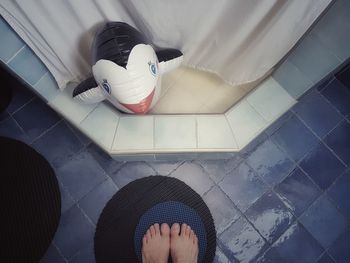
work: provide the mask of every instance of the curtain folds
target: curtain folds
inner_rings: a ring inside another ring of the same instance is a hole
[[[332,0],[190,0],[180,0],[176,1],[164,0],[143,1],[135,0],[0,0],[0,13],[4,18],[34,51],[38,55],[54,76],[62,89],[68,81],[81,81],[91,72],[90,55],[90,48],[94,34],[98,27],[106,21],[121,21],[126,22],[142,31],[156,45],[162,47],[170,47],[180,49],[184,54],[184,64],[191,67],[215,73],[227,82],[234,85],[242,84],[256,80],[268,72],[295,44]]]

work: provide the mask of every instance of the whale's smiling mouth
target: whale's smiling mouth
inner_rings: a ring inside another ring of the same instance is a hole
[[[153,90],[148,96],[138,103],[134,104],[126,104],[122,103],[121,105],[122,105],[131,111],[136,114],[146,114],[149,110],[152,103],[155,91],[155,87]]]

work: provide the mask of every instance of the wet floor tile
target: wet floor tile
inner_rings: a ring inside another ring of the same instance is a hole
[[[302,168],[313,180],[323,190],[329,187],[334,181],[338,176],[344,172],[346,168],[332,152],[321,143],[316,147],[304,158],[300,164]]]
[[[46,133],[33,143],[33,147],[45,156],[48,161],[55,167],[58,167],[65,163],[68,160],[72,158],[74,154],[78,152],[83,146],[76,136],[72,132],[67,126],[64,122],[60,122],[60,123]]]
[[[301,263],[299,262],[312,263],[316,261],[316,259],[322,254],[323,250],[320,244],[298,223],[294,223],[271,247],[264,255],[263,258],[260,262],[282,262]]]
[[[309,209],[305,211],[299,219],[300,221],[305,227],[324,248],[328,248],[345,230],[348,224],[348,223],[344,216],[340,214],[333,204],[329,201],[327,196],[323,195],[313,203]]]
[[[335,263],[335,261],[328,255],[329,254],[325,252],[317,261],[317,263]]]
[[[239,262],[254,262],[254,260],[259,254],[263,252],[266,247],[266,243],[256,230],[251,226],[247,220],[242,217],[228,228],[219,238],[223,243],[226,249],[228,249]]]
[[[148,176],[155,175],[156,173],[147,163],[143,162],[132,162],[124,164],[116,173],[115,173],[111,175],[112,178],[114,182],[115,182],[119,189],[123,187],[132,181]]]
[[[349,220],[350,220],[350,201],[349,203],[350,197],[350,171],[347,171],[346,173],[336,180],[336,182],[329,188],[328,193],[328,194],[338,208],[341,213]]]
[[[349,137],[350,131],[350,123],[345,120],[341,122],[341,124],[336,127],[325,139],[326,144],[348,165],[350,165],[350,135]]]
[[[59,253],[56,247],[52,244],[51,244],[43,257],[41,258],[40,263],[65,263],[66,261]]]
[[[205,194],[204,199],[205,202],[209,208],[214,219],[216,230],[219,235],[222,232],[233,222],[238,219],[241,215],[239,211],[235,208],[232,202],[222,191],[219,187],[215,186],[209,192]]]
[[[295,219],[289,210],[273,192],[269,192],[265,194],[247,210],[245,214],[248,219],[265,239],[269,242],[272,243],[283,234],[283,233],[292,223]]]
[[[75,200],[79,200],[88,193],[95,187],[108,178],[103,170],[87,151],[82,151],[73,158],[57,169],[57,176],[69,193]]]
[[[237,207],[243,212],[246,210],[266,192],[268,187],[250,167],[244,162],[243,162],[223,179],[219,184],[220,188],[226,193]]]
[[[323,137],[341,121],[343,117],[319,92],[315,91],[306,96],[297,104],[293,110],[319,137]]]
[[[221,250],[221,249],[217,247],[216,250],[215,258],[214,259],[214,263],[232,263],[239,262],[237,261],[233,258],[229,259]]]
[[[92,143],[88,145],[87,150],[99,164],[105,171],[108,175],[111,175],[117,172],[122,166],[125,162],[119,162],[112,159],[109,155],[96,145]]]
[[[237,156],[227,160],[201,160],[197,161],[204,169],[209,175],[216,183],[220,181],[224,178],[224,176],[230,172],[238,165],[241,160],[242,159],[238,156]]]
[[[182,163],[181,161],[160,161],[156,162],[147,162],[156,172],[159,176],[160,175],[166,176],[170,174],[179,167]]]
[[[344,115],[350,113],[350,103],[349,105],[350,97],[350,90],[345,87],[339,80],[335,79],[330,83],[328,84],[326,88],[322,91],[322,93],[325,97],[328,100]]]
[[[317,186],[299,169],[297,168],[281,183],[275,188],[275,190],[279,197],[288,208],[297,216],[301,215],[316,199],[321,193]]]
[[[69,262],[72,263],[96,263],[94,251],[94,247],[93,243],[89,243],[87,246],[82,249],[76,254],[73,257]]]
[[[61,216],[60,223],[54,238],[54,242],[66,258],[69,259],[75,255],[80,249],[84,248],[84,246],[93,241],[94,231],[95,231],[93,226],[83,214],[81,210],[76,206],[74,206]]]
[[[13,113],[13,117],[17,122],[23,129],[31,141],[32,141],[48,129],[58,122],[60,118],[46,103],[36,97],[35,99],[31,101],[14,114]],[[31,117],[35,115],[35,118]]]
[[[79,205],[82,210],[86,213],[93,222],[93,223],[97,224],[100,214],[107,203],[117,191],[118,189],[111,179],[108,179],[103,182],[90,191],[90,192],[79,201]]]
[[[318,140],[297,117],[293,116],[293,117],[286,121],[280,129],[272,135],[272,140],[278,143],[277,144],[281,146],[293,160],[298,161],[303,157],[318,143]]]
[[[294,163],[288,158],[286,154],[275,145],[271,140],[267,140],[254,150],[247,158],[247,162],[267,184],[273,186],[283,180],[289,173],[294,167]]]
[[[214,184],[214,183],[210,178],[209,176],[200,165],[193,163],[187,162],[183,164],[173,172],[170,176],[178,179],[184,182],[200,195],[202,195],[208,191]]]
[[[350,251],[349,247],[350,241],[350,229],[348,228],[346,232],[341,235],[333,244],[329,249],[328,252],[338,263],[348,263],[350,258]]]

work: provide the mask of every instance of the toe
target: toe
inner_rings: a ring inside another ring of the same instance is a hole
[[[181,235],[185,235],[184,236],[186,235],[187,224],[183,223],[181,226]]]
[[[155,229],[154,225],[151,225],[150,229],[151,237],[155,236]]]
[[[180,225],[178,223],[174,223],[171,228],[171,236],[178,236],[180,233]]]
[[[158,235],[160,235],[160,227],[158,223],[157,223],[153,225],[155,230],[155,234]]]
[[[191,227],[188,225],[187,225],[185,230],[185,234],[188,238],[190,235],[191,231]]]
[[[145,235],[148,241],[149,239],[150,241],[151,236],[151,232],[150,229],[148,229]]]
[[[145,235],[142,240],[142,242],[143,248],[147,243],[147,239],[146,235]]]
[[[164,223],[162,224],[161,225],[161,229],[160,227],[161,235],[164,236],[169,236],[170,232],[170,228],[168,224]]]

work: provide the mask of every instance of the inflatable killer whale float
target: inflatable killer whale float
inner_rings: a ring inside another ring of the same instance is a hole
[[[73,91],[73,98],[77,99],[86,103],[96,103],[106,99],[112,103],[115,107],[124,112],[135,114],[146,114],[156,102],[160,93],[161,85],[161,75],[179,66],[183,60],[183,56],[182,52],[176,49],[161,49],[155,47],[149,43],[143,34],[128,24],[121,22],[108,22],[96,33],[92,48],[92,71],[93,75],[79,84]]]

